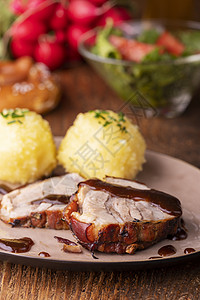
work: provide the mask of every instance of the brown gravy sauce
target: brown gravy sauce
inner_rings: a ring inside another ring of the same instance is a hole
[[[172,235],[168,235],[168,237],[167,237],[169,240],[178,241],[186,239],[188,235],[187,232],[187,228],[186,228],[184,220],[181,218],[179,221],[179,225],[177,229],[177,232],[176,233]]]
[[[0,249],[14,253],[19,253],[28,252],[34,244],[34,243],[31,238],[25,237],[24,238],[16,239],[8,239],[4,238],[0,239]]]
[[[49,203],[53,205],[59,204],[58,205],[64,204],[68,204],[70,197],[71,196],[61,195],[57,195],[51,194],[53,195],[48,195],[43,198],[31,201],[31,204],[38,204],[38,205],[42,203]]]
[[[4,195],[12,191],[12,189],[7,186],[3,184],[0,184],[0,194]]]
[[[74,242],[68,239],[57,236],[54,236],[55,240],[56,238],[59,243],[63,243],[67,245],[70,245],[77,246],[77,243]]]
[[[99,258],[95,256],[94,252],[91,253],[93,259],[99,259]]]
[[[162,247],[158,250],[158,254],[163,257],[168,256],[174,255],[177,251],[175,247],[171,245],[167,245]]]
[[[187,236],[187,232],[183,229],[184,228],[178,227],[177,232],[173,235],[168,235],[167,239],[168,238],[170,240],[177,241],[186,239],[188,235]]]
[[[149,259],[161,259],[163,257],[159,256],[152,256],[154,257],[149,257]]]
[[[187,230],[184,219],[182,217],[180,220],[180,227],[186,231],[187,233]]]
[[[196,250],[192,248],[187,248],[184,250],[184,254],[188,254],[196,252]]]
[[[38,256],[43,257],[50,257],[50,254],[46,252],[43,251],[43,252],[38,253]]]
[[[93,188],[91,189],[104,191],[109,193],[110,195],[125,198],[132,199],[135,201],[141,201],[141,200],[149,202],[158,207],[163,211],[171,215],[179,217],[182,213],[180,201],[176,198],[175,197],[165,193],[153,189],[147,190],[143,190],[137,189],[130,187],[126,187],[110,184],[106,182],[104,182],[98,179],[90,179],[86,181],[79,184],[80,186],[83,185],[87,185]]]

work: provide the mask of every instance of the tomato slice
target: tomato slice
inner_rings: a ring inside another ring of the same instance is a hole
[[[145,56],[156,48],[157,48],[157,45],[147,44],[134,40],[130,40],[119,36],[111,35],[109,38],[110,43],[119,51],[123,58],[124,59],[136,62],[141,62]]]
[[[170,33],[166,31],[161,34],[156,43],[158,46],[162,46],[170,53],[176,56],[180,56],[183,52],[185,48],[183,44],[175,37]]]

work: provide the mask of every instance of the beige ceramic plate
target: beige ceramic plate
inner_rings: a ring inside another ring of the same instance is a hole
[[[144,268],[167,265],[198,257],[200,253],[200,201],[199,197],[200,193],[200,170],[184,162],[171,157],[150,151],[147,151],[146,156],[147,162],[143,170],[138,177],[138,180],[145,182],[150,187],[158,189],[172,194],[181,200],[183,211],[183,218],[186,224],[188,231],[188,238],[181,241],[175,241],[165,240],[145,250],[139,251],[132,255],[124,254],[126,255],[108,254],[96,253],[98,259],[94,259],[89,251],[83,249],[83,253],[79,254],[69,253],[65,253],[61,250],[63,244],[59,244],[54,237],[55,235],[72,240],[74,239],[70,231],[61,231],[41,229],[12,228],[0,221],[0,237],[11,238],[30,237],[35,243],[30,252],[22,254],[14,254],[0,250],[0,259],[9,261],[15,263],[19,263],[29,265],[72,270],[120,270]],[[158,249],[165,245],[173,245],[177,250],[176,254],[165,258],[153,259],[148,259],[153,256],[158,256]],[[189,247],[195,248],[196,252],[191,254],[184,254],[184,249]],[[48,252],[51,256],[47,258],[42,258],[37,255],[42,251]]]

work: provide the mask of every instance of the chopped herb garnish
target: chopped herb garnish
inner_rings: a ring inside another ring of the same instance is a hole
[[[14,120],[7,123],[8,124],[12,124],[17,122]]]
[[[109,117],[110,119],[116,122],[118,121],[114,118],[115,117],[110,116]]]
[[[125,126],[122,126],[122,125],[118,123],[117,125],[120,129],[121,131],[127,133],[129,131],[127,131]]]
[[[102,111],[91,111],[89,112],[94,112],[95,114],[95,116],[93,117],[97,118],[101,118],[105,120],[106,118],[102,115],[104,114],[108,114],[108,112],[104,110],[100,110]]]
[[[106,121],[103,125],[105,128],[108,124],[109,125],[113,122],[109,121]]]
[[[25,116],[23,115],[21,115],[14,113],[12,114],[12,118],[20,118]]]
[[[105,127],[113,123],[117,123],[116,125],[119,127],[120,131],[127,133],[126,127],[121,124],[123,121],[123,123],[126,122],[125,117],[123,113],[124,112],[119,112],[118,115],[118,119],[117,119],[110,115],[108,111],[102,110],[92,110],[91,113],[94,113],[94,117],[96,118],[105,120],[104,124],[103,122],[103,127]],[[98,122],[98,123],[102,124],[99,122]]]
[[[1,116],[6,119],[9,117],[9,119],[13,119],[15,120],[8,121],[7,124],[12,124],[17,122],[21,124],[23,123],[22,121],[17,118],[22,118],[26,115],[24,114],[30,111],[27,109],[21,109],[17,108],[15,109],[5,109],[1,112]]]
[[[119,122],[125,122],[124,115],[124,113],[123,112],[119,112],[118,114],[119,118]]]
[[[2,117],[6,118],[10,115],[8,113],[4,114],[5,113],[1,112]]]

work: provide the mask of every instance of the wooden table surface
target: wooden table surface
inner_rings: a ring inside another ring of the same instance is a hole
[[[11,264],[7,262],[1,262],[0,283],[0,299],[18,299],[88,299],[143,299],[147,300],[162,299],[185,299],[189,300],[196,299],[200,299],[200,259],[197,260],[169,267],[135,271],[119,272],[77,272],[56,270]],[[95,108],[106,109],[120,110],[122,106],[122,102],[89,67],[84,64],[59,72],[63,88],[63,98],[61,104],[52,112],[44,116],[50,123],[54,135],[64,135],[78,113],[87,111]],[[131,116],[138,124],[146,140],[149,149],[168,154],[186,161],[200,168],[200,96],[197,95],[185,113],[180,117],[173,119],[154,118],[150,119],[140,116]]]

